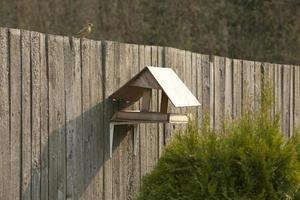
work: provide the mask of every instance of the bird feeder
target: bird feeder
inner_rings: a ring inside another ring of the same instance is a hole
[[[121,110],[115,112],[112,117],[110,123],[110,156],[112,156],[112,152],[114,129],[115,125],[123,125],[129,124],[134,125],[134,155],[136,155],[137,141],[137,125],[141,123],[188,123],[188,118],[186,114],[180,114],[168,113],[168,101],[170,100],[175,107],[201,106],[199,102],[189,89],[185,85],[177,75],[171,68],[164,68],[147,66],[124,85],[112,94],[110,97],[113,101],[119,101],[124,102]],[[162,91],[161,100],[160,111],[154,112],[150,112],[150,106],[152,89],[160,90]],[[142,101],[140,110],[125,110],[131,105],[139,100],[142,97]]]

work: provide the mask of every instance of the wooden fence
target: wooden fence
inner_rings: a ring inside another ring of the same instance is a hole
[[[108,41],[96,41],[43,34],[21,30],[0,28],[0,199],[11,200],[24,199],[95,199],[116,200],[131,199],[139,187],[141,177],[152,169],[160,156],[164,146],[176,127],[158,124],[142,124],[139,128],[139,143],[136,157],[133,153],[132,129],[126,126],[117,128],[114,141],[112,159],[109,154],[109,120],[112,113],[118,107],[106,98],[146,65],[169,67],[174,69],[202,104],[199,108],[169,109],[174,112],[178,111],[192,113],[201,123],[204,112],[209,112],[212,127],[221,128],[224,118],[236,118],[242,114],[246,100],[256,110],[259,106],[259,97],[263,84],[262,75],[268,76],[274,86],[273,94],[275,101],[273,114],[280,111],[282,130],[288,135],[292,135],[295,127],[300,125],[300,67],[296,66],[275,64],[231,59],[222,57],[204,55],[167,47],[126,44]],[[151,109],[159,109],[159,92],[153,91]],[[139,108],[138,103],[134,107]]]

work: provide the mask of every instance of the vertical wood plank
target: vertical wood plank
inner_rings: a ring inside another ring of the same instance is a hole
[[[263,76],[262,79],[263,82],[262,83],[263,90],[267,90],[264,92],[271,92],[272,97],[274,100],[274,95],[273,78],[274,74],[273,73],[273,65],[270,63],[262,63]],[[273,118],[274,110],[273,111],[274,106],[272,106],[270,112],[270,117]],[[267,91],[268,87],[273,87],[272,91]]]
[[[112,167],[112,160],[110,157],[110,149],[109,126],[109,122],[111,115],[113,111],[112,103],[107,100],[108,96],[113,93],[115,88],[114,65],[114,43],[109,41],[105,41],[102,45],[103,57],[103,66],[102,66],[104,74],[104,96],[105,100],[104,105],[103,119],[104,133],[104,168],[103,172],[104,178],[103,177],[104,189],[104,199],[107,200],[113,199],[113,190]]]
[[[92,177],[91,173],[92,161],[92,151],[91,146],[92,140],[91,136],[92,132],[91,128],[92,124],[91,113],[90,109],[91,107],[91,56],[92,53],[91,48],[91,41],[87,39],[82,39],[81,63],[82,67],[82,114],[83,120],[82,124],[83,128],[83,150],[84,164],[83,168],[84,172],[84,183],[85,189],[83,193],[83,199],[88,199],[92,198],[92,185],[90,182]]]
[[[225,82],[225,58],[216,56],[214,58],[214,64],[215,68],[214,79],[215,103],[215,114],[214,112],[215,118],[215,127],[217,130],[221,130],[224,128],[225,108]]]
[[[203,88],[202,95],[202,107],[203,115],[205,115],[205,117],[210,117],[210,112],[212,112],[210,109],[210,100],[211,96],[210,95],[212,88],[210,84],[211,80],[209,79],[211,78],[210,71],[210,67],[209,56],[207,55],[201,55],[201,59],[202,75],[202,90]]]
[[[147,143],[147,173],[149,173],[153,168],[155,164],[157,157],[158,153],[157,152],[157,139],[158,141],[157,134],[158,134],[157,129],[157,125],[155,124],[146,124],[145,127],[146,127]],[[145,66],[150,66],[155,65],[156,58],[155,54],[157,55],[156,47],[146,46],[145,47]],[[157,96],[156,91],[153,90],[152,93],[151,100],[150,111],[156,111],[157,109]]]
[[[121,139],[124,135],[124,127],[120,126],[115,126],[113,144],[112,165],[112,174],[113,186],[112,190],[113,194],[112,199],[114,200],[121,199],[121,168],[120,170],[121,163],[120,158],[121,160],[121,147],[120,145]],[[125,50],[123,44],[117,43],[115,43],[113,51],[114,51],[114,62],[112,66],[110,67],[113,67],[112,75],[115,80],[114,84],[113,85],[113,90],[116,90],[120,84],[120,63],[125,60],[120,61],[122,60],[120,59],[124,59],[121,55],[121,51]]]
[[[281,103],[282,97],[282,66],[280,65],[275,65],[274,83],[274,102],[274,114],[280,114],[282,111],[281,107],[282,105],[282,101]]]
[[[234,59],[233,62],[233,101],[233,115],[234,119],[238,118],[241,116],[242,112],[242,62],[243,61]]]
[[[295,104],[294,111],[294,128],[300,129],[300,66],[295,66],[295,76],[294,87],[295,85],[294,92],[295,90],[294,99]]]
[[[294,70],[294,66],[292,64],[290,67],[290,82],[289,93],[290,97],[288,98],[290,98],[289,107],[289,135],[291,138],[294,134],[294,72],[295,74]]]
[[[10,175],[10,198],[16,200],[20,199],[21,189],[20,185],[21,169],[21,134],[21,73],[21,54],[20,47],[21,47],[20,40],[21,42],[20,34],[20,30],[14,29],[9,29],[10,37],[10,55],[9,59],[10,67],[10,112],[10,162],[11,166]]]
[[[173,53],[173,49],[169,47],[165,47],[164,50],[164,55],[163,53],[164,58],[163,58],[164,60],[163,61],[164,67],[171,67],[172,65],[173,55],[172,57]],[[163,127],[164,125],[164,130],[162,131],[164,131],[163,135],[164,139],[164,144],[166,144],[170,141],[171,137],[171,125],[169,124],[164,124]],[[172,107],[170,104],[168,107],[168,112],[170,112]]]
[[[7,200],[11,199],[10,196],[10,149],[9,145],[10,143],[9,139],[10,137],[10,98],[9,83],[10,85],[9,78],[9,49],[8,30],[5,28],[0,28],[0,95],[0,128],[1,132],[0,143],[0,175],[1,173],[0,180],[0,195],[3,199],[7,199]]]
[[[191,53],[191,68],[190,66],[191,72],[190,70],[191,76],[190,75],[191,83],[190,81],[191,86],[191,91],[196,98],[198,99],[197,86],[197,54],[195,53]],[[192,118],[195,124],[196,123],[198,122],[197,116],[198,118],[198,108],[196,107],[192,107],[191,110]],[[201,99],[199,102],[201,103]]]
[[[49,172],[49,128],[48,130],[49,124],[49,106],[48,99],[49,101],[48,90],[48,67],[46,51],[46,37],[43,33],[40,36],[40,53],[41,75],[41,128],[41,149],[42,153],[41,158],[41,199],[46,200],[48,200],[49,195],[49,186],[48,181],[49,183],[49,176],[48,178]]]
[[[290,111],[290,84],[291,79],[290,74],[290,66],[288,65],[283,65],[283,87],[282,106],[282,130],[288,137],[289,135],[290,117],[289,111]]]
[[[148,172],[153,169],[158,160],[159,151],[158,150],[159,146],[158,141],[159,140],[158,133],[158,124],[148,124],[149,128],[148,141],[149,142],[148,149],[150,150],[148,156],[148,166]],[[158,57],[157,59],[158,51],[157,46],[149,46],[149,50],[148,52],[148,47],[146,47],[146,65],[157,66],[158,64]],[[152,90],[151,107],[150,109],[155,112],[158,112],[158,91],[156,90]]]
[[[49,199],[63,199],[66,197],[66,193],[65,152],[65,129],[64,125],[65,121],[64,80],[64,70],[62,66],[64,65],[63,50],[63,37],[57,36],[49,35],[48,40],[48,49],[49,83]]]
[[[132,190],[132,185],[131,178],[130,174],[132,173],[133,148],[133,140],[132,133],[133,127],[131,126],[122,131],[120,135],[121,136],[120,141],[120,194],[120,198],[118,199],[128,199],[130,195],[130,191]],[[129,44],[121,44],[120,53],[120,62],[118,68],[119,66],[120,72],[119,74],[120,78],[120,84],[117,86],[120,87],[130,80],[133,75],[132,72],[132,46]],[[133,110],[133,106],[129,106],[132,108]]]
[[[209,100],[210,118],[210,126],[213,130],[215,127],[215,85],[215,75],[214,77],[215,70],[215,66],[211,57],[209,62],[210,80],[210,84],[209,82],[211,88],[209,92],[210,92],[209,95],[210,96]]]
[[[160,158],[163,152],[163,148],[165,143],[164,138],[164,124],[159,123],[158,126],[158,157]],[[157,47],[157,66],[161,67],[165,67],[164,64],[164,48],[162,47]],[[161,110],[161,103],[162,91],[158,92],[158,101],[157,99],[158,106],[158,110]],[[168,110],[168,107],[167,108]]]
[[[184,75],[184,79],[185,84],[190,91],[195,95],[195,93],[193,93],[192,78],[192,53],[189,51],[185,51],[184,54],[184,67],[183,65],[184,72],[183,70]],[[187,114],[191,117],[193,118],[194,117],[193,114],[192,109],[193,111],[193,107],[187,107],[182,109],[181,114]]]
[[[103,85],[102,79],[103,81],[102,62],[102,47],[101,42],[97,41],[92,42],[91,71],[91,78],[90,76],[91,83],[90,88],[91,86],[91,101],[92,125],[92,135],[91,139],[92,143],[92,177],[91,181],[93,185],[93,194],[92,198],[101,200],[103,196],[103,136],[103,122],[102,118],[103,112]]]
[[[30,85],[31,85],[30,52],[30,31],[21,31],[21,41],[22,63],[22,112],[21,110],[22,118],[22,181],[21,185],[22,189],[22,199],[27,200],[31,199],[31,104],[30,99],[31,101],[30,93],[31,95],[31,90]]]
[[[233,101],[232,103],[233,96],[232,91],[233,93],[233,77],[232,72],[233,74],[232,64],[232,60],[228,58],[225,58],[225,104],[224,102],[225,108],[225,123],[227,120],[230,121],[232,120],[232,115]]]
[[[139,130],[140,134],[140,147],[139,145],[140,151],[140,177],[144,176],[147,172],[147,151],[147,136],[146,125],[144,124],[140,124]],[[143,45],[139,45],[139,70],[142,70],[145,66],[145,46]]]
[[[141,178],[140,175],[140,169],[141,171],[140,164],[140,140],[141,130],[140,125],[138,125],[137,134],[137,138],[136,155],[134,156],[133,157],[132,163],[133,167],[130,177],[132,177],[130,179],[132,183],[132,186],[130,192],[131,193],[130,198],[133,199],[134,194],[138,191]],[[132,74],[137,74],[139,71],[139,46],[137,45],[133,45],[132,48]],[[134,109],[139,109],[139,103],[138,103],[134,105]]]
[[[254,65],[254,110],[257,111],[260,109],[261,99],[261,90],[262,76],[261,78],[262,64],[259,62],[255,62]]]
[[[196,74],[196,92],[197,96],[196,96],[199,101],[201,105],[197,107],[197,121],[199,128],[202,124],[203,118],[204,113],[203,110],[204,103],[203,102],[203,67],[201,63],[202,63],[202,58],[201,54],[196,54]]]
[[[74,38],[64,37],[64,76],[65,84],[66,114],[66,139],[67,149],[66,153],[67,175],[67,198],[74,199],[79,199],[82,191],[84,190],[83,179],[83,160],[84,162],[82,151],[83,153],[82,144],[82,127],[81,104],[82,106],[81,97],[81,84],[82,76],[81,78],[80,51],[80,40]]]
[[[31,111],[32,117],[32,156],[31,154],[32,160],[32,179],[31,177],[32,183],[32,199],[40,199],[40,175],[41,177],[40,170],[40,160],[41,154],[40,150],[41,148],[40,144],[41,138],[41,126],[40,128],[41,123],[40,119],[41,115],[40,110],[41,112],[41,104],[40,106],[41,101],[40,97],[41,85],[41,71],[40,66],[41,68],[40,57],[40,37],[39,33],[35,32],[31,32],[31,67],[32,97],[31,96],[32,103],[32,107]]]
[[[253,110],[254,106],[254,62],[250,61],[243,61],[242,64],[242,75],[243,79],[242,86],[242,94],[243,94],[242,98],[242,102],[243,108],[242,106],[243,111],[252,110]]]

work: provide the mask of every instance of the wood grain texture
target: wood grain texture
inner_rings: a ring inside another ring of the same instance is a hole
[[[234,82],[233,83],[233,78],[232,71],[233,73],[232,59],[226,58],[225,59],[225,100],[224,104],[225,108],[225,119],[226,121],[230,121],[232,120],[233,98],[233,93],[232,95],[233,90],[233,86]]]
[[[49,138],[49,90],[48,85],[49,87],[48,74],[48,70],[46,42],[46,37],[43,33],[40,36],[40,54],[41,76],[41,89],[40,93],[41,97],[41,132],[41,154],[42,152],[41,159],[41,199],[49,200],[49,193]]]
[[[148,173],[153,169],[156,162],[158,158],[158,135],[157,124],[146,124],[147,146],[147,173]],[[149,65],[154,66],[156,65],[157,55],[157,47],[153,46],[145,46],[145,66]],[[150,110],[153,111],[157,111],[157,91],[153,89],[151,97],[151,103]]]
[[[144,176],[147,172],[147,138],[146,125],[144,124],[140,124],[139,129],[139,146],[140,152],[139,156],[140,164],[140,177]],[[144,45],[139,45],[138,49],[139,53],[139,70],[141,70],[144,68],[145,64],[145,49]],[[141,108],[141,103],[140,106]]]
[[[22,109],[21,113],[22,117],[22,180],[21,185],[22,189],[22,193],[21,195],[22,199],[27,200],[31,199],[31,86],[31,81],[30,50],[30,31],[21,31],[21,42],[22,64]]]
[[[80,41],[79,39],[64,37],[64,77],[66,92],[65,91],[66,107],[66,149],[67,179],[67,199],[79,199],[82,191],[84,187],[84,182],[83,155],[83,137],[81,107],[82,103],[81,88],[81,83],[82,79],[81,74],[81,64],[80,45]]]
[[[196,70],[196,97],[200,102],[201,104],[202,105],[197,107],[197,116],[196,116],[198,120],[197,121],[199,128],[202,124],[203,118],[204,117],[203,106],[204,106],[203,99],[203,72],[202,59],[202,55],[200,54],[196,54],[194,59],[196,59],[196,66],[195,64]],[[195,62],[194,60],[193,62]]]
[[[299,66],[295,66],[295,74],[294,87],[295,85],[294,92],[295,90],[294,97],[294,103],[295,101],[294,108],[294,128],[299,129],[300,129],[300,68]]]
[[[243,79],[242,86],[242,98],[243,112],[249,110],[253,110],[254,106],[254,62],[252,61],[243,61],[242,64],[242,70],[243,76],[242,74]]]
[[[0,28],[0,94],[1,92],[0,99],[0,127],[1,131],[0,144],[0,161],[1,159],[0,166],[0,196],[4,199],[10,200],[10,164],[11,166],[10,157],[10,150],[9,146],[10,142],[9,137],[10,139],[10,98],[9,83],[10,85],[9,78],[9,49],[8,30],[4,28]]]
[[[233,62],[233,84],[234,82],[233,89],[233,118],[238,118],[241,116],[242,112],[242,62],[243,61],[234,59]]]
[[[92,134],[91,138],[92,146],[91,152],[92,150],[92,168],[91,170],[92,176],[89,184],[93,184],[93,194],[91,198],[96,199],[96,198],[101,200],[103,196],[103,141],[104,135],[103,128],[103,122],[102,118],[103,114],[103,82],[102,59],[102,47],[101,42],[95,42],[97,41],[91,43],[91,53],[92,51],[91,60],[91,69],[90,67],[91,72],[90,76],[91,98],[91,108],[90,108],[92,123]]]
[[[10,67],[10,96],[11,94],[10,103],[10,143],[9,141],[10,147],[10,181],[5,184],[10,184],[10,198],[17,200],[21,198],[20,196],[21,184],[20,186],[21,168],[21,148],[20,150],[21,142],[21,86],[21,50],[20,52],[21,43],[20,45],[21,37],[20,30],[14,29],[9,30],[10,47],[9,45],[10,53],[9,59]]]
[[[133,156],[132,163],[132,170],[130,176],[130,180],[131,186],[129,189],[128,193],[129,191],[131,200],[136,191],[138,191],[141,178],[140,175],[140,169],[141,171],[140,162],[140,152],[141,154],[140,147],[140,138],[141,132],[140,125],[138,125],[137,132],[137,145],[136,154],[137,155]],[[133,45],[132,48],[132,74],[137,74],[139,71],[139,45]],[[133,105],[133,109],[139,109],[139,102],[137,102],[137,103]]]
[[[103,160],[104,164],[103,173],[104,179],[103,177],[104,187],[104,200],[113,199],[113,190],[112,167],[112,159],[110,158],[110,154],[109,150],[110,148],[109,143],[110,145],[109,132],[109,124],[110,118],[113,112],[112,103],[107,100],[110,94],[114,93],[114,83],[116,79],[114,77],[114,43],[106,41],[102,43],[103,59],[103,66],[102,66],[104,74],[104,81],[103,79],[104,87],[104,99],[105,97],[104,106],[103,118],[104,144],[104,158]]]
[[[274,114],[281,114],[282,110],[282,94],[283,96],[282,89],[282,66],[280,65],[275,65],[274,68],[275,66],[274,85]]]
[[[164,137],[165,129],[165,124],[160,124],[162,123],[158,124],[158,157],[160,158],[163,152],[163,150],[165,142],[165,135]],[[157,47],[157,66],[161,67],[165,67],[164,59],[165,55],[165,49],[162,47]],[[158,110],[160,111],[162,107],[161,108],[162,103],[161,105],[162,95],[162,91],[158,92],[158,101],[157,99],[158,106]],[[167,104],[166,102],[167,105],[165,109],[166,113],[168,109],[168,100],[166,100]]]
[[[289,96],[290,103],[289,101],[289,132],[288,134],[291,138],[294,134],[294,85],[295,87],[294,82],[294,67],[292,64],[290,67],[290,79],[289,94],[290,98]],[[273,108],[274,110],[274,105]]]
[[[225,58],[223,57],[216,57],[218,56],[214,57],[214,67],[215,65],[214,80],[215,102],[215,114],[214,112],[215,127],[217,130],[221,130],[224,128],[225,108],[225,82]]]
[[[211,79],[210,72],[210,67],[209,56],[207,55],[201,55],[201,59],[202,75],[202,111],[204,116],[205,114],[206,118],[210,116],[210,112],[212,112],[214,111],[210,111],[210,97],[211,99],[210,92],[211,94],[210,90],[212,90],[212,86],[210,84],[210,77]]]
[[[31,154],[32,162],[32,175],[31,179],[32,185],[32,199],[40,199],[41,190],[40,186],[41,174],[41,170],[40,161],[41,153],[40,149],[41,149],[40,143],[41,139],[41,134],[40,129],[41,131],[41,112],[40,114],[41,108],[41,69],[40,70],[41,65],[40,60],[41,62],[40,55],[40,37],[39,33],[31,32],[31,74],[32,98],[31,96],[32,103],[32,107],[31,111],[32,117],[32,144],[31,142],[32,150],[32,156]]]
[[[210,87],[209,94],[209,108],[210,112],[209,114],[210,126],[213,130],[215,127],[215,75],[214,77],[215,70],[215,66],[212,58],[210,58],[209,63],[209,77],[210,75],[209,82],[210,80],[209,84],[211,88]]]
[[[283,78],[282,82],[283,86],[283,90],[282,107],[282,113],[281,117],[282,121],[282,131],[285,133],[289,136],[290,132],[290,88],[291,76],[290,78],[291,73],[291,69],[289,65],[283,65]]]
[[[63,65],[64,67],[63,37],[57,36],[49,35],[48,40],[48,56],[49,78],[49,199],[66,199],[66,176],[65,141],[65,105],[64,70]]]
[[[92,184],[89,183],[92,177],[92,153],[93,155],[92,148],[92,128],[91,107],[91,58],[92,54],[91,47],[91,41],[87,39],[82,39],[81,63],[82,67],[82,101],[83,125],[82,123],[83,129],[83,152],[84,162],[83,167],[84,173],[83,178],[84,176],[84,184],[86,187],[83,193],[83,199],[92,197]]]
[[[257,111],[260,109],[261,99],[261,92],[262,76],[262,72],[261,74],[262,68],[262,64],[259,62],[255,62],[254,67],[254,110]]]

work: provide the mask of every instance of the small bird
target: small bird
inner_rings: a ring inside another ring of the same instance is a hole
[[[82,38],[86,37],[91,33],[93,25],[92,23],[89,23],[77,33],[76,32],[76,36]]]

